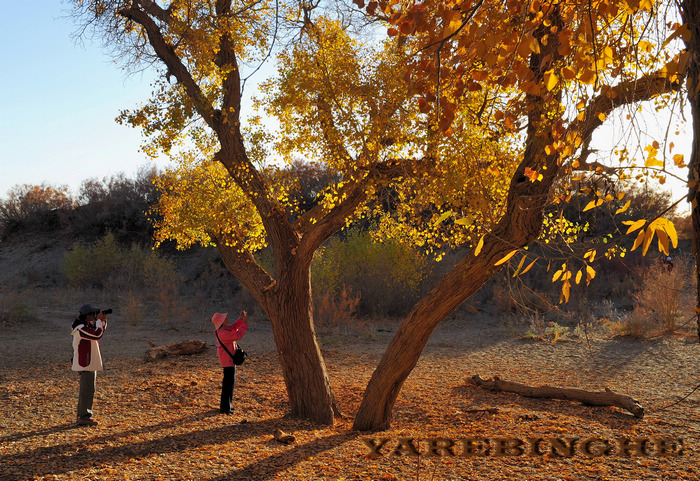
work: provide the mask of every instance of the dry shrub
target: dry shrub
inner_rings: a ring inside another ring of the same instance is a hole
[[[123,315],[126,319],[129,325],[134,326],[140,326],[144,319],[146,311],[146,307],[141,299],[132,293],[120,297],[120,309]]]
[[[617,321],[609,321],[605,324],[611,335],[615,336],[630,337],[641,340],[655,336],[659,332],[658,327],[648,309],[640,307],[634,309],[627,318]]]
[[[419,297],[421,284],[430,274],[430,265],[427,257],[416,249],[395,240],[375,241],[369,232],[357,231],[350,231],[347,235],[334,237],[321,249],[316,253],[312,267],[312,276],[313,290],[317,295],[323,295],[327,292],[340,296],[344,285],[362,298],[357,308],[359,316],[388,317],[406,315]]]
[[[30,322],[37,319],[37,315],[33,306],[32,295],[27,291],[12,291],[2,290],[0,297],[0,319],[4,324]]]
[[[180,294],[182,278],[171,260],[161,257],[157,253],[134,244],[129,249],[119,245],[112,234],[108,234],[95,243],[87,246],[77,245],[65,256],[64,271],[70,284],[79,288],[96,288],[125,297],[125,302],[130,305],[135,322],[141,322],[144,314],[136,312],[141,309],[155,310],[158,321],[162,324],[176,325],[187,321],[191,316],[191,310]]]
[[[333,295],[329,290],[321,294],[315,302],[314,311],[314,318],[316,326],[320,329],[330,329],[342,327],[347,332],[349,326],[354,319],[356,310],[360,302],[360,296],[354,294],[344,285],[339,295]]]
[[[635,308],[626,319],[622,321],[621,334],[641,339],[651,337],[660,334],[675,332],[682,320],[692,316],[694,290],[692,270],[694,264],[686,257],[682,256],[674,259],[672,268],[665,264],[657,263],[647,267],[641,272],[641,281],[639,287],[633,296],[635,301]]]

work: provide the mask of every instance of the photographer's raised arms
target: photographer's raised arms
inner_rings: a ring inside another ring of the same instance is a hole
[[[232,402],[236,373],[236,367],[242,360],[237,362],[235,353],[239,348],[236,342],[244,336],[248,327],[248,317],[246,311],[240,311],[240,317],[233,323],[229,325],[228,320],[227,313],[215,313],[211,320],[215,328],[215,336],[217,340],[217,353],[220,364],[223,369],[223,376],[221,389],[220,408],[220,413],[225,414],[232,414],[233,410],[232,406]]]
[[[97,425],[97,421],[93,417],[93,404],[96,382],[96,372],[103,370],[103,366],[99,344],[99,339],[103,336],[107,326],[107,314],[112,313],[112,309],[103,310],[87,303],[80,307],[78,315],[72,324],[73,350],[72,370],[80,372],[80,387],[77,411],[77,424],[87,426]]]

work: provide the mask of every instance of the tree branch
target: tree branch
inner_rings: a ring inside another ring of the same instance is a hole
[[[574,120],[568,127],[568,132],[579,132],[584,142],[591,137],[596,128],[602,125],[603,121],[598,115],[602,113],[607,115],[620,106],[646,101],[663,94],[672,92],[680,89],[682,79],[672,82],[665,76],[659,72],[655,72],[636,79],[630,80],[611,87],[593,99],[587,108],[583,120]]]
[[[158,57],[164,62],[170,73],[176,77],[186,90],[189,96],[194,102],[195,107],[209,127],[215,131],[219,131],[220,112],[214,108],[192,76],[189,71],[175,51],[175,47],[166,41],[160,28],[151,17],[149,12],[138,8],[139,2],[135,1],[131,7],[120,10],[119,14],[141,25],[146,31],[150,43]],[[160,8],[155,5],[150,8]]]

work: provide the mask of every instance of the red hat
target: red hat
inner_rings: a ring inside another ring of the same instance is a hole
[[[216,329],[219,329],[224,323],[227,319],[227,313],[215,313],[212,317],[211,321],[215,326]]]

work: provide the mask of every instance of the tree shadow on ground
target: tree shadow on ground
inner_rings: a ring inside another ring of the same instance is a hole
[[[90,449],[81,449],[73,442],[38,448],[28,452],[0,457],[0,466],[16,466],[28,457],[43,461],[33,467],[32,475],[37,477],[65,474],[74,471],[102,466],[116,467],[125,462],[150,456],[166,454],[244,440],[252,436],[269,435],[278,427],[292,431],[304,430],[295,421],[283,418],[273,418],[259,421],[231,424],[205,429],[194,428],[189,432],[118,446],[112,446],[128,437],[170,429],[177,425],[182,426],[189,422],[200,421],[205,417],[219,415],[212,411],[152,425],[146,425],[102,436],[98,435],[89,439]],[[269,457],[266,461],[255,463],[220,479],[265,479],[310,456],[332,448],[355,438],[356,434],[349,432],[320,438]],[[6,438],[0,438],[0,442],[12,441],[41,436],[74,428],[76,424],[70,423],[24,433],[18,433]]]
[[[265,458],[264,462],[255,461],[243,468],[213,479],[215,481],[242,480],[259,480],[272,479],[282,471],[311,457],[316,457],[321,453],[330,450],[355,439],[360,435],[356,432],[346,432],[334,434],[326,437],[319,438],[304,444],[294,446],[292,449],[281,452]]]

